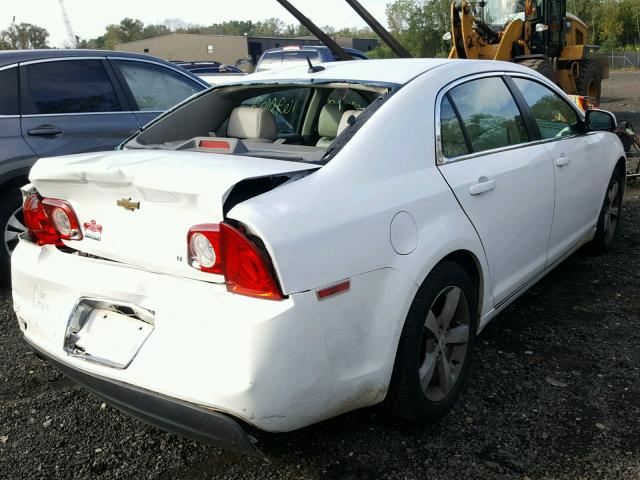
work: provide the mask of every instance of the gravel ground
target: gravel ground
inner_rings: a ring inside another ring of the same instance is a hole
[[[640,189],[628,190],[624,227],[612,253],[601,258],[575,254],[497,318],[479,337],[467,386],[453,411],[440,423],[427,427],[412,426],[389,418],[378,408],[360,410],[294,433],[278,435],[259,434],[259,441],[270,461],[236,455],[157,430],[115,410],[77,386],[30,353],[22,341],[11,308],[10,290],[0,290],[0,479],[54,478],[251,479],[418,479],[496,478],[519,479],[640,479],[640,334],[639,325],[640,293]],[[621,113],[639,108],[637,100],[618,100],[602,106]],[[640,75],[629,78],[636,93],[640,90]],[[614,90],[620,91],[619,78],[616,74]],[[605,85],[605,97],[613,82]]]

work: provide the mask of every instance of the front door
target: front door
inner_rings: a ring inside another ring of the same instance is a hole
[[[442,150],[440,170],[480,236],[489,264],[495,304],[501,303],[544,269],[547,258],[547,249],[554,210],[554,172],[545,146],[530,142],[530,135],[519,109],[502,77],[488,77],[465,82],[451,89],[442,100],[440,117]]]
[[[549,244],[549,264],[553,263],[571,250],[593,231],[604,199],[604,192],[602,180],[610,175],[608,163],[600,160],[608,154],[602,150],[608,144],[601,139],[607,134],[600,132],[586,133],[576,110],[562,97],[544,85],[531,79],[513,78],[514,83],[521,92],[539,129],[545,147],[549,153],[555,174],[556,192],[555,196],[556,202],[552,231]]]

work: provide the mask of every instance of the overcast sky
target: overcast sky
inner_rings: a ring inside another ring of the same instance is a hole
[[[295,23],[295,19],[274,0],[181,0],[177,1],[139,0],[113,0],[101,1],[79,0],[65,0],[66,9],[76,36],[86,39],[95,37],[103,33],[107,24],[119,22],[125,16],[139,19],[146,23],[160,23],[167,18],[181,18],[187,22],[207,25],[233,19],[258,21],[271,17],[277,17],[288,23]],[[50,34],[50,45],[55,46],[63,46],[67,37],[58,0],[2,0],[0,11],[0,30],[9,26],[14,16],[17,23],[31,23],[46,28]],[[344,0],[291,0],[292,4],[319,25],[331,25],[338,27],[365,26],[364,22],[355,14]],[[385,6],[390,0],[359,0],[382,23],[386,25]]]

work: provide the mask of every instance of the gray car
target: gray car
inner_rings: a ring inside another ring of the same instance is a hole
[[[18,235],[25,229],[22,222],[20,187],[26,183],[29,170],[38,158],[86,152],[111,150],[167,109],[186,98],[209,87],[204,81],[178,66],[149,56],[120,52],[85,50],[31,50],[27,51],[0,51],[0,228],[3,234],[4,245],[0,247],[0,282],[8,277],[10,255],[18,240]]]

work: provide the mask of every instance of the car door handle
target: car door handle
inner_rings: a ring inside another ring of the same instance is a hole
[[[36,128],[28,130],[27,133],[31,136],[56,136],[61,134],[64,132],[61,129],[51,125],[42,125]]]
[[[479,183],[471,186],[469,191],[472,196],[480,195],[491,191],[495,189],[495,180],[489,180],[485,178],[481,178]]]
[[[570,162],[570,158],[568,157],[561,157],[556,159],[556,166],[561,167],[563,167],[569,165]]]

